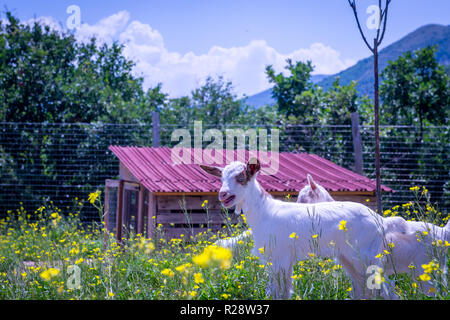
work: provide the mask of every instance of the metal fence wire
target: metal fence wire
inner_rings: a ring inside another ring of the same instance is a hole
[[[32,123],[0,123],[0,216],[4,216],[9,210],[13,212],[22,207],[30,213],[34,212],[37,208],[50,202],[64,211],[73,207],[75,203],[87,198],[89,193],[98,189],[103,190],[105,179],[118,178],[118,159],[107,149],[111,145],[153,146],[152,124],[66,124]],[[387,208],[412,200],[414,196],[409,188],[416,185],[427,187],[432,200],[445,215],[450,207],[450,164],[449,160],[450,142],[450,127],[427,127],[423,129],[407,126],[382,126],[380,130],[382,183],[397,192],[383,196],[383,207]],[[270,150],[271,129],[279,129],[279,151],[314,153],[348,169],[354,170],[355,157],[351,125],[329,126],[294,125],[283,127],[275,127],[271,125],[261,125],[254,129],[267,129]],[[363,174],[374,180],[374,127],[360,126],[362,140]],[[159,129],[160,142],[162,146],[172,147],[180,142],[171,140],[171,135],[178,126],[160,124]],[[98,212],[91,205],[85,205],[82,210],[82,219],[86,221],[99,218]],[[244,127],[235,125],[228,127],[213,127],[224,133],[228,129],[249,129]],[[213,128],[203,123],[202,131]],[[191,125],[188,130],[194,138],[194,129]],[[204,146],[211,142],[204,142]]]

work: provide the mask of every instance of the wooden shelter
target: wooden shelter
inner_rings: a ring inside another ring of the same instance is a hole
[[[195,150],[187,149],[192,164],[174,164],[173,150],[169,148],[129,147],[111,146],[110,150],[119,158],[119,180],[107,179],[105,183],[105,223],[108,230],[116,234],[116,238],[120,240],[130,232],[138,233],[150,238],[155,237],[155,227],[160,224],[167,238],[178,238],[182,235],[189,236],[209,229],[215,231],[223,227],[227,218],[236,221],[236,215],[223,208],[218,200],[218,194],[221,184],[220,179],[209,175],[200,168],[199,163],[213,163],[213,159],[209,159],[207,154],[201,154],[203,159],[194,158]],[[363,203],[373,208],[376,206],[375,195],[376,186],[374,181],[339,166],[316,155],[303,153],[291,153],[283,152],[277,154],[278,168],[276,174],[258,174],[258,180],[264,189],[276,198],[282,198],[292,194],[291,201],[296,201],[297,193],[307,182],[306,177],[308,173],[331,194],[335,200],[347,200]],[[390,188],[383,186],[383,191],[390,192]],[[245,151],[245,159],[249,159],[249,152]],[[239,156],[234,150],[235,160]],[[263,163],[262,171],[266,170]],[[225,157],[223,163],[227,163]]]

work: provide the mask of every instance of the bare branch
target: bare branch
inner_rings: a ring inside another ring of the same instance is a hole
[[[381,1],[383,0],[379,0],[378,2],[379,16],[377,32],[376,38],[378,42],[381,26],[382,16]]]
[[[392,0],[386,0],[386,5],[383,13],[384,15],[384,21],[383,30],[381,36],[381,38],[376,42],[379,44],[381,44],[382,40],[383,40],[386,29],[387,20],[388,14],[388,8],[391,1]],[[381,23],[381,20],[380,21]]]
[[[374,48],[371,47],[367,41],[367,40],[362,30],[358,17],[356,7],[355,0],[351,1],[352,0],[348,0],[349,4],[353,11],[357,24],[358,28],[363,39],[365,43],[371,52],[374,52]]]

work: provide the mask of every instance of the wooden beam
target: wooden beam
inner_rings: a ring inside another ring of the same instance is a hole
[[[119,184],[119,180],[107,179],[105,181],[105,186],[108,187],[112,187],[117,188]]]
[[[110,197],[109,187],[108,187],[105,182],[105,186],[104,209],[104,231],[105,229],[104,236],[104,250],[106,250],[107,246],[108,232],[110,227],[109,220],[110,216],[109,215],[109,195]]]
[[[138,205],[137,224],[137,233],[143,235],[144,229],[144,211],[145,193],[145,189],[143,185],[140,185],[139,192],[138,201]]]
[[[123,223],[122,219],[123,215],[124,186],[124,182],[125,181],[121,180],[119,182],[117,194],[117,205],[116,226],[116,239],[120,244],[122,241],[122,231]]]
[[[105,181],[105,185],[109,187],[113,187],[118,188],[120,181],[123,181],[126,185],[128,190],[138,190],[135,188],[139,188],[140,187],[140,183],[138,182],[122,179],[117,180],[113,179],[106,179]]]
[[[134,191],[139,191],[140,189],[140,184],[127,182],[128,181],[124,181],[124,188],[125,190]]]
[[[110,194],[109,192],[109,188],[105,182],[104,195],[105,193],[104,202],[104,213],[103,211],[104,226],[106,230],[109,230],[109,198]]]
[[[147,238],[154,238],[154,234],[155,228],[157,209],[156,200],[156,196],[153,192],[149,192],[148,202],[147,221]]]
[[[152,142],[152,146],[155,147],[160,147],[160,126],[159,113],[156,111],[155,110],[152,114],[152,135],[153,137]]]

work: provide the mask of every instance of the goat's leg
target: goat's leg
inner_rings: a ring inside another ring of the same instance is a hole
[[[352,283],[352,293],[353,299],[367,299],[368,297],[366,288],[366,278],[364,273],[362,269],[361,270],[361,265],[357,259],[351,259],[341,254],[337,259],[343,267],[350,279]]]
[[[272,296],[273,299],[289,299],[291,294],[292,282],[292,272],[293,264],[288,257],[283,257],[272,264],[269,276],[269,282],[268,291]]]

